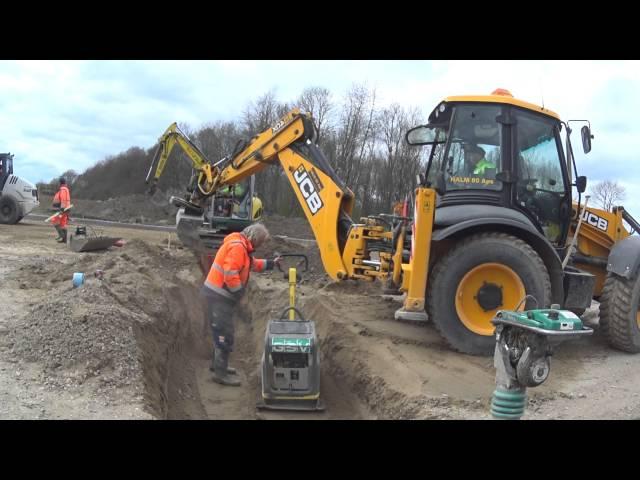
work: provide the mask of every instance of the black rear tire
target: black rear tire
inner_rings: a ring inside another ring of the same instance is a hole
[[[17,223],[18,219],[18,206],[13,198],[6,196],[0,197],[0,223],[5,224],[13,224]]]
[[[493,232],[473,235],[459,242],[437,262],[428,278],[427,299],[427,311],[436,328],[451,348],[466,354],[487,356],[493,354],[495,347],[495,338],[493,334],[479,334],[469,329],[458,316],[456,305],[456,293],[459,285],[465,275],[477,266],[489,263],[495,263],[509,267],[519,278],[526,293],[534,296],[538,302],[538,306],[528,298],[524,308],[545,308],[550,304],[551,294],[551,286],[548,272],[544,263],[534,249],[522,240],[514,236],[502,233]],[[516,309],[517,303],[513,305],[502,304],[498,309]]]
[[[640,353],[640,319],[639,315],[640,299],[640,275],[630,279],[626,279],[612,273],[608,273],[605,282],[600,302],[600,313],[599,328],[611,346],[616,349],[630,353]]]

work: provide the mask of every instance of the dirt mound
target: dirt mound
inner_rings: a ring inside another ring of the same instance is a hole
[[[272,215],[266,215],[262,221],[269,230],[272,235],[286,236],[305,239],[315,239],[313,232],[306,218],[298,217],[285,217],[274,214]]]
[[[78,220],[85,218],[131,223],[152,224],[157,223],[174,225],[177,208],[169,204],[169,194],[157,193],[152,196],[135,194],[103,200],[91,200],[74,197],[72,202],[74,206],[71,215],[72,219]],[[51,214],[50,207],[52,200],[52,196],[40,195],[40,205],[33,213]]]
[[[29,311],[21,325],[9,331],[12,353],[30,362],[41,362],[47,379],[45,385],[51,388],[75,388],[93,379],[96,394],[137,397],[151,413],[160,418],[190,416],[180,404],[177,412],[171,402],[167,378],[172,375],[171,369],[185,370],[178,360],[184,349],[203,354],[204,345],[193,344],[190,318],[204,320],[197,289],[198,275],[191,256],[179,251],[170,252],[134,239],[124,249],[97,254],[85,254],[73,262],[32,263],[16,272],[25,288],[47,288],[48,295]],[[86,272],[86,282],[81,288],[72,289],[71,278],[73,271]],[[189,391],[189,373],[180,371],[183,380],[171,385]],[[101,280],[91,274],[99,269],[105,273]]]
[[[177,208],[168,202],[171,195],[182,196],[182,192],[165,192],[157,191],[154,195],[134,194],[101,200],[95,200],[73,197],[73,210],[70,217],[78,219],[87,218],[130,223],[154,224],[156,223],[174,225]],[[265,215],[262,220],[273,236],[285,236],[303,239],[314,240],[314,236],[306,218],[296,217],[285,217],[278,215]],[[34,213],[50,215],[54,211],[50,209],[53,196],[41,194],[39,198],[40,206],[35,209]]]
[[[37,306],[20,329],[13,332],[14,353],[30,361],[38,361],[42,362],[49,377],[48,383],[59,386],[78,385],[102,373],[100,381],[105,384],[112,384],[118,387],[140,383],[135,355],[136,346],[131,324],[134,313],[114,302],[101,285],[89,284],[82,289],[65,292]]]

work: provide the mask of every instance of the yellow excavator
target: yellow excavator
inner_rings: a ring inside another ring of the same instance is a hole
[[[203,175],[198,180],[203,191],[216,191],[238,183],[274,163],[282,167],[312,227],[326,272],[332,279],[385,280],[406,294],[403,306],[394,314],[396,319],[423,321],[429,318],[450,346],[464,354],[491,355],[495,347],[493,318],[498,309],[514,310],[525,297],[521,309],[544,308],[554,304],[581,314],[595,297],[601,301],[600,325],[613,347],[629,352],[640,352],[640,280],[640,238],[626,230],[623,219],[636,231],[639,225],[622,207],[611,213],[589,207],[581,200],[586,188],[586,177],[578,176],[570,139],[570,124],[548,109],[514,98],[507,90],[498,89],[490,95],[447,97],[436,106],[425,125],[414,127],[405,134],[408,144],[429,147],[426,170],[418,176],[410,214],[368,216],[357,223],[351,218],[355,195],[337,175],[315,143],[317,133],[311,116],[294,108],[269,129],[253,137],[244,149],[211,167],[211,176]],[[185,222],[177,231],[183,243],[199,251],[204,247],[192,223]],[[591,151],[591,125],[584,125],[581,130],[584,153]],[[577,201],[573,200],[572,187],[576,187]]]
[[[255,178],[252,176],[238,183],[221,188],[214,188],[213,173],[215,166],[193,142],[179,128],[176,123],[172,123],[158,140],[158,146],[154,154],[145,182],[150,185],[148,193],[153,194],[157,188],[157,184],[164,171],[167,162],[175,146],[178,145],[187,155],[192,164],[193,172],[185,197],[171,197],[170,202],[179,207],[176,222],[184,227],[189,223],[188,230],[199,238],[207,250],[215,251],[229,232],[240,231],[262,217],[263,209],[261,200],[255,195]],[[217,163],[223,163],[227,159],[223,159]]]

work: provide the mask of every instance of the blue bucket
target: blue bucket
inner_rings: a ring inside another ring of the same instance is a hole
[[[73,287],[76,288],[82,285],[83,285],[84,281],[85,278],[84,273],[77,272],[73,274]]]

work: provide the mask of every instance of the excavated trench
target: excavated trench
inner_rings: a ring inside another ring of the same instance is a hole
[[[205,318],[203,301],[199,293],[202,277],[192,254],[185,250],[168,250],[160,245],[133,239],[122,249],[99,253],[68,253],[56,260],[35,257],[29,258],[18,268],[6,275],[5,286],[11,288],[14,295],[30,295],[31,299],[12,326],[5,328],[7,354],[33,365],[42,373],[43,388],[52,393],[64,391],[90,402],[106,402],[124,411],[141,411],[140,418],[176,419],[371,418],[365,405],[354,393],[348,378],[334,377],[332,364],[327,354],[322,370],[322,393],[327,409],[322,413],[265,412],[255,409],[261,393],[259,371],[266,326],[269,319],[279,314],[287,303],[287,282],[274,273],[252,279],[246,299],[237,312],[235,349],[230,360],[238,370],[243,384],[240,388],[226,387],[213,383],[209,369],[212,343],[210,328]],[[82,288],[72,288],[70,279],[74,272],[84,272],[86,279]],[[92,274],[101,270],[100,278]]]
[[[210,381],[209,366],[212,342],[210,329],[205,322],[204,308],[196,286],[190,282],[173,279],[174,286],[162,290],[162,297],[166,307],[161,315],[154,314],[155,321],[136,324],[134,331],[141,353],[140,357],[144,379],[146,408],[158,419],[349,419],[373,418],[365,404],[353,393],[347,377],[334,377],[336,369],[325,353],[322,360],[321,392],[326,408],[325,412],[281,412],[257,410],[256,405],[260,397],[260,360],[264,346],[264,332],[269,319],[280,313],[287,300],[285,283],[263,291],[252,281],[247,297],[252,299],[241,304],[235,319],[236,328],[235,349],[231,357],[231,364],[236,367],[243,383],[239,388],[221,386]],[[333,347],[329,343],[323,352]]]
[[[83,256],[73,262],[73,270],[89,272],[99,268],[105,272],[102,280],[90,278],[82,289],[64,288],[57,278],[68,278],[70,266],[66,264],[47,273],[59,292],[50,308],[68,312],[68,329],[63,332],[59,321],[42,314],[31,331],[32,340],[44,345],[56,338],[56,348],[44,354],[52,356],[53,372],[59,359],[69,357],[68,350],[73,346],[74,362],[62,360],[60,371],[71,371],[82,365],[84,379],[95,377],[99,383],[110,377],[111,397],[122,399],[129,393],[146,412],[159,419],[256,419],[481,418],[485,416],[493,385],[492,360],[451,354],[431,327],[394,322],[393,313],[400,304],[382,297],[373,285],[349,283],[337,285],[311,275],[299,286],[297,304],[307,318],[315,321],[321,348],[321,396],[327,409],[323,412],[281,412],[257,410],[256,405],[260,398],[260,359],[268,320],[279,316],[288,303],[288,286],[281,273],[257,274],[252,277],[247,294],[237,313],[235,343],[231,364],[238,369],[242,385],[238,388],[221,386],[212,382],[209,369],[212,340],[199,291],[203,279],[191,254],[183,250],[168,251],[158,246],[135,240],[116,253]],[[83,337],[70,343],[68,335],[82,332]],[[25,335],[17,343],[26,342]]]
[[[391,320],[397,303],[355,287],[349,295],[330,286],[318,290],[312,285],[299,287],[297,304],[307,317],[315,321],[321,348],[321,396],[326,406],[325,412],[275,412],[255,409],[260,396],[260,360],[264,346],[264,333],[269,319],[278,318],[288,302],[286,281],[274,277],[256,275],[250,282],[248,293],[237,313],[235,348],[230,363],[237,368],[243,385],[238,388],[220,386],[210,380],[209,366],[211,334],[205,320],[197,289],[193,283],[185,282],[162,292],[167,306],[165,314],[149,325],[142,324],[135,334],[142,351],[147,407],[157,418],[178,419],[353,419],[486,418],[493,385],[491,359],[452,355],[433,331],[420,325],[400,324]]]

